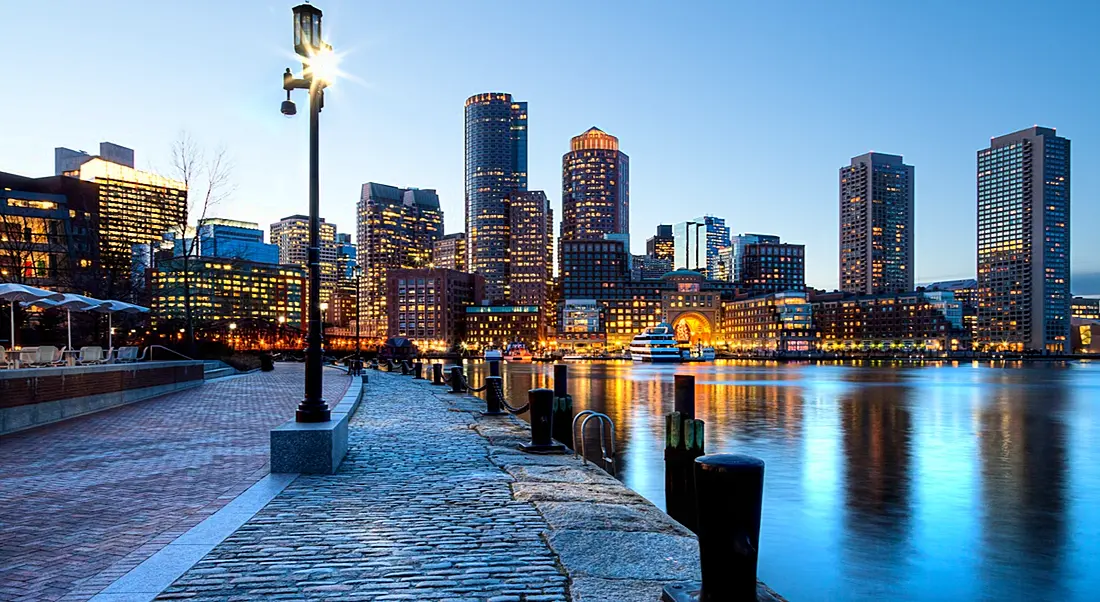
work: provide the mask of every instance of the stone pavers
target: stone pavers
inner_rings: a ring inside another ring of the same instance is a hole
[[[237,496],[267,473],[268,430],[291,418],[302,393],[302,364],[279,364],[276,371],[211,382],[197,388],[1,437],[0,445],[0,600],[85,600]],[[325,372],[325,394],[327,399],[340,399],[350,378],[331,370]]]

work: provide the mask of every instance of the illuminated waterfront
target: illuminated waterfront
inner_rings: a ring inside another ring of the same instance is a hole
[[[607,413],[617,424],[621,479],[663,508],[663,416],[672,409],[672,375],[694,373],[697,384],[697,417],[706,421],[707,452],[734,451],[755,455],[767,461],[760,577],[792,600],[930,600],[952,599],[1041,600],[1093,600],[1100,581],[1100,365],[1085,363],[996,367],[988,365],[862,366],[745,363],[658,365],[613,362],[570,364],[574,410],[591,409]],[[518,402],[530,387],[551,386],[551,364],[507,364],[505,374],[509,398]],[[478,383],[485,365],[475,364]]]

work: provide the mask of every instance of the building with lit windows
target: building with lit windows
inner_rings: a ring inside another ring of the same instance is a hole
[[[190,260],[190,283],[192,314],[198,330],[215,329],[217,323],[227,321],[233,322],[247,320],[269,324],[273,329],[279,325],[301,330],[303,319],[303,295],[306,272],[300,266],[267,264],[241,260],[225,260],[217,258],[199,258]],[[157,320],[185,319],[182,259],[159,262],[151,275],[152,297],[152,311]]]
[[[572,138],[569,152],[562,157],[562,203],[561,240],[600,240],[610,234],[629,234],[629,157],[619,150],[618,138],[593,127],[585,132]]]
[[[928,298],[923,292],[910,292],[876,295],[857,295],[841,292],[812,294],[809,299],[812,304],[815,327],[819,335],[819,348],[828,352],[876,353],[892,354],[913,352],[937,354],[970,349],[971,341],[968,332],[956,326],[935,299]]]
[[[510,199],[510,222],[511,226],[510,249],[510,297],[513,304],[520,305],[536,305],[545,309],[548,305],[549,291],[553,270],[553,213],[549,200],[543,191],[515,192]]]
[[[717,279],[720,272],[720,249],[730,246],[730,236],[724,218],[706,215],[690,221],[678,223],[673,226],[674,248],[674,268],[698,271],[710,279]]]
[[[730,246],[720,250],[721,264],[723,268],[723,275],[727,276],[729,281],[739,283],[743,281],[743,262],[745,247],[750,244],[780,244],[780,237],[775,235],[753,234],[749,233],[730,236]]]
[[[451,350],[463,340],[466,308],[481,303],[484,292],[484,279],[479,275],[438,268],[424,268],[412,269],[397,268],[388,270],[386,283],[388,331],[389,335],[404,337],[413,341],[418,349],[443,352]]]
[[[219,218],[207,218],[199,221],[196,233],[198,237],[198,254],[203,257],[239,259],[262,263],[275,264],[279,263],[279,246],[272,244],[264,243],[264,233],[257,223]]]
[[[388,332],[389,317],[386,284],[389,270],[401,268],[425,268],[431,265],[434,244],[442,237],[443,217],[438,195],[431,189],[403,189],[376,183],[365,183],[362,188],[358,209],[358,260],[363,269],[363,277],[360,283],[360,326],[363,337],[382,339],[395,334]]]
[[[486,281],[486,297],[494,301],[505,301],[509,296],[510,213],[506,201],[513,193],[527,190],[527,103],[515,101],[509,93],[484,93],[469,97],[465,104],[465,218],[468,271],[482,275]]]
[[[851,164],[839,169],[840,236],[839,241],[840,275],[840,290],[860,294],[889,293],[914,290],[914,166],[904,164],[902,156],[871,152],[851,159]]]
[[[297,265],[306,269],[308,274],[309,230],[309,217],[304,215],[293,215],[284,218],[270,225],[270,242],[279,247],[279,264]],[[329,302],[337,285],[339,277],[337,263],[336,225],[327,222],[320,217],[319,238],[320,267],[321,277],[320,302]]]
[[[539,337],[543,331],[543,311],[539,306],[492,306],[480,305],[465,308],[465,332],[464,341],[469,349],[481,350],[487,347],[504,348],[511,342],[523,342],[531,351],[542,348],[546,342]]]
[[[467,254],[464,233],[454,233],[445,235],[434,243],[432,255],[432,267],[456,270],[462,272],[467,272],[466,265]]]
[[[769,356],[808,353],[816,348],[816,334],[813,328],[812,307],[805,292],[787,291],[722,301],[719,319],[719,346],[734,353]]]
[[[977,259],[978,303],[978,342],[984,350],[1023,352],[1067,353],[1070,345],[1070,140],[1058,136],[1053,128],[1033,127],[991,139],[990,147],[977,151],[978,217]]]
[[[602,308],[605,337],[607,347],[615,350],[627,348],[635,336],[647,328],[655,326],[665,321],[664,299],[662,295],[668,285],[663,281],[633,282],[629,284],[621,297],[600,300],[599,304]]]
[[[1071,317],[1075,318],[1093,320],[1100,320],[1100,298],[1096,298],[1074,297],[1071,302]]]
[[[623,240],[559,240],[562,260],[560,276],[563,299],[604,299],[621,297],[625,284],[630,278],[629,261]]]
[[[675,242],[672,225],[666,224],[658,225],[655,236],[648,238],[646,242],[646,255],[652,258],[673,262],[675,254]]]
[[[962,319],[963,326],[970,334],[972,341],[977,341],[978,288],[976,279],[960,279],[956,280],[932,282],[921,286],[927,293],[934,293],[938,291],[950,292],[953,296],[955,301],[961,305]]]
[[[559,324],[556,339],[558,349],[567,353],[595,353],[603,350],[606,340],[602,317],[603,308],[596,300],[573,299],[564,301],[561,305]]]
[[[805,245],[783,243],[759,242],[746,245],[743,249],[741,283],[745,288],[757,293],[771,293],[789,291],[805,291]]]
[[[342,334],[349,336],[354,336],[358,310],[357,305],[357,274],[357,246],[352,241],[352,235],[348,233],[337,233],[336,237],[337,257],[336,263],[337,269],[337,283],[330,304],[327,321]]]
[[[668,272],[672,271],[672,260],[655,258],[648,255],[634,255],[631,266],[631,280],[644,280],[658,279]]]

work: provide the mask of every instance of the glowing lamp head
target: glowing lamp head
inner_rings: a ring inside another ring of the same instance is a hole
[[[322,11],[311,5],[307,3],[296,6],[292,9],[294,18],[294,48],[296,53],[304,58],[312,57],[323,49],[323,45],[321,25]]]

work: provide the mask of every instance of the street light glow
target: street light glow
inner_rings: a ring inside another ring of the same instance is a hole
[[[327,46],[320,50],[313,52],[308,56],[303,58],[304,75],[308,77],[312,76],[314,80],[324,85],[330,85],[337,79],[347,76],[338,68],[343,55],[337,53]]]

